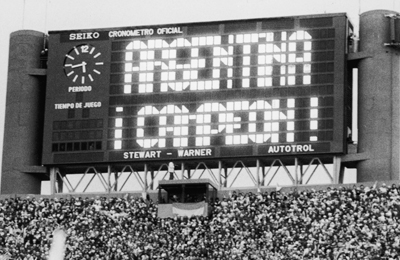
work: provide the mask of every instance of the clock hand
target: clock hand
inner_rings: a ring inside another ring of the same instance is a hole
[[[84,66],[87,64],[84,62],[77,64],[71,66],[71,68],[82,67],[80,66]]]
[[[82,63],[76,64],[71,66],[71,68],[81,67],[85,67],[87,64],[84,60]]]
[[[82,63],[76,64],[71,66],[71,68],[83,67],[82,68],[83,73],[86,73],[86,66],[87,64],[84,60]]]

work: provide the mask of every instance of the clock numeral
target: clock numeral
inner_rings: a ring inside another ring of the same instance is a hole
[[[89,79],[92,81],[94,81],[94,80],[91,74],[88,74]]]
[[[100,52],[98,53],[93,57],[96,58],[102,54]]]
[[[86,77],[82,76],[81,81],[82,84],[85,84],[85,78]]]
[[[98,74],[101,74],[101,72],[95,69],[92,71]]]
[[[74,79],[73,77],[73,82],[75,82],[78,77],[78,75],[75,75]]]
[[[81,48],[81,52],[84,53],[88,53],[89,51],[89,46],[87,45],[82,45]]]
[[[67,76],[69,76],[75,73],[73,72],[75,71],[72,71],[68,73]]]
[[[89,54],[92,54],[94,52],[95,48],[94,46],[90,51]]]
[[[103,65],[105,63],[103,62],[96,62],[95,65]]]

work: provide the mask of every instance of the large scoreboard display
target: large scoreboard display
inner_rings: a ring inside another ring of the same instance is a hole
[[[346,55],[349,23],[344,13],[323,15],[183,24],[50,32],[43,150],[43,165],[60,164],[144,161],[204,158],[213,158],[217,159],[312,154],[339,154],[345,152],[345,114]]]

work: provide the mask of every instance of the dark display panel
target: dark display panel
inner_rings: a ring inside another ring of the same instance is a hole
[[[49,54],[43,156],[43,164],[53,164],[175,159],[180,158],[226,158],[305,154],[343,153],[345,136],[344,108],[345,62],[348,20],[344,14],[266,19],[92,30],[51,32],[49,39]]]

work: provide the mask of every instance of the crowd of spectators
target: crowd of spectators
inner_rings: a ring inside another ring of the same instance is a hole
[[[34,198],[12,198],[0,200],[0,254],[8,255],[17,260],[34,260],[47,258],[54,230],[62,228],[67,234],[65,259],[93,260],[156,259],[188,259],[192,260],[203,259],[272,259],[399,259],[400,251],[400,187],[384,185],[380,187],[365,187],[361,186],[333,188],[318,191],[314,190],[297,191],[296,189],[254,193],[233,192],[228,196],[212,202],[214,209],[209,217],[176,217],[163,219],[157,218],[157,202],[146,199],[127,196],[119,198],[96,197],[92,198],[77,197],[63,198],[48,197]]]

